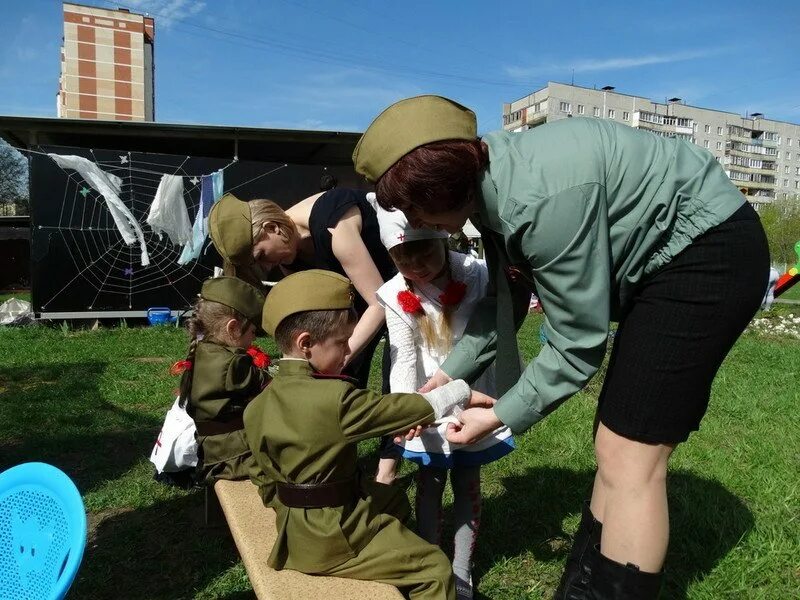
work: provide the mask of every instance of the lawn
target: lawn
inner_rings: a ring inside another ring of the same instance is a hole
[[[11,298],[15,298],[19,300],[22,300],[30,302],[31,300],[31,295],[29,291],[19,291],[13,292],[9,291],[7,292],[0,293],[0,304]]]
[[[779,298],[783,299],[800,301],[800,283],[796,283]]]
[[[49,462],[65,470],[76,481],[89,511],[90,541],[71,598],[251,598],[250,585],[224,525],[203,525],[203,492],[183,492],[155,483],[147,458],[178,381],[167,373],[170,363],[184,355],[186,335],[175,327],[137,328],[123,326],[93,331],[56,327],[0,328],[0,343],[4,356],[0,372],[0,470],[31,459]],[[663,599],[795,599],[800,585],[800,401],[800,341],[748,333],[737,343],[715,382],[710,410],[701,430],[676,452],[669,475],[672,537]],[[588,388],[526,434],[517,437],[518,449],[510,456],[483,469],[484,515],[476,556],[476,571],[482,596],[498,600],[551,598],[577,524],[580,501],[588,495],[593,477],[591,423],[600,381],[597,377]],[[519,341],[527,359],[538,351],[538,317],[531,317],[521,332]],[[364,458],[371,461],[373,444],[363,447]],[[791,311],[780,306],[773,315]]]

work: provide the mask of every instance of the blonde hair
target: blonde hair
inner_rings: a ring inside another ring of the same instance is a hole
[[[296,225],[283,209],[280,208],[275,202],[264,199],[249,200],[252,228],[252,237],[254,242],[258,241],[262,234],[262,229],[265,223],[272,223],[278,226],[280,232],[289,242],[293,242],[298,236]]]
[[[449,352],[453,344],[452,315],[456,307],[451,305],[443,305],[441,316],[438,320],[429,315],[422,310],[413,314],[418,326],[424,345],[440,354],[445,354]],[[419,257],[438,245],[443,245],[445,260],[445,267],[450,278],[451,276],[449,253],[446,238],[435,238],[401,243],[389,249],[389,253],[395,264],[412,263]],[[407,289],[415,294],[412,281],[405,279]]]

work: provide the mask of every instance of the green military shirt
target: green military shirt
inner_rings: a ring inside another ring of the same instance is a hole
[[[192,383],[188,411],[199,427],[208,422],[230,422],[241,416],[247,403],[259,393],[267,382],[266,371],[254,367],[251,357],[242,348],[223,346],[215,343],[200,341],[196,349],[192,374]],[[243,429],[211,435],[197,435],[200,456],[203,462],[199,467],[199,479],[210,482],[217,478],[230,479],[247,478],[253,463]]]
[[[385,516],[379,514],[373,505],[373,499],[367,495],[345,506],[309,509],[284,507],[273,494],[273,482],[318,483],[342,481],[357,475],[357,443],[363,440],[406,430],[415,425],[432,423],[436,418],[433,408],[422,395],[410,393],[381,395],[367,390],[360,390],[347,381],[334,377],[316,379],[308,362],[294,359],[280,360],[278,374],[268,387],[246,408],[244,418],[246,435],[261,474],[254,482],[261,487],[261,497],[277,511],[277,538],[269,558],[269,565],[276,569],[287,568],[313,573],[322,572],[341,564],[357,555],[372,539]]]
[[[638,284],[672,259],[696,237],[730,217],[746,201],[709,152],[680,139],[665,138],[605,120],[572,117],[522,133],[493,132],[482,138],[489,148],[490,164],[481,177],[478,220],[499,238],[505,256],[490,267],[490,278],[502,277],[497,264],[509,263],[534,284],[544,309],[547,343],[511,389],[505,392],[494,409],[499,419],[516,432],[524,432],[588,382],[603,361],[610,321],[618,319]],[[455,347],[441,368],[451,377],[471,380],[494,358],[499,316],[496,312],[496,299],[490,295],[478,305],[460,343]],[[517,358],[498,356],[498,362],[512,360]]]

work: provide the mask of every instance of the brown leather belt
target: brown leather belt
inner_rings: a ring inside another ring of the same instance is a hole
[[[277,495],[279,500],[284,506],[292,508],[313,508],[336,507],[345,505],[356,499],[357,495],[356,477],[352,477],[347,480],[317,484],[299,484],[284,482],[277,482]]]
[[[217,420],[211,421],[200,421],[196,423],[197,434],[201,436],[208,436],[228,433],[244,429],[243,416],[241,413],[222,421]]]

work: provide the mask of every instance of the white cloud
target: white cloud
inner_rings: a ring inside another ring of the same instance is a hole
[[[156,28],[170,28],[173,23],[193,16],[203,11],[207,4],[204,1],[192,0],[123,0],[125,6],[134,10],[134,11],[147,13],[155,19]]]
[[[609,71],[634,68],[643,66],[678,62],[708,57],[723,52],[723,48],[693,50],[666,54],[650,54],[627,57],[620,57],[601,59],[594,59],[578,58],[571,62],[541,64],[529,67],[513,66],[505,66],[505,71],[509,76],[521,79],[527,79],[534,76],[545,76],[556,71],[565,72],[574,70],[575,73],[598,71]]]

